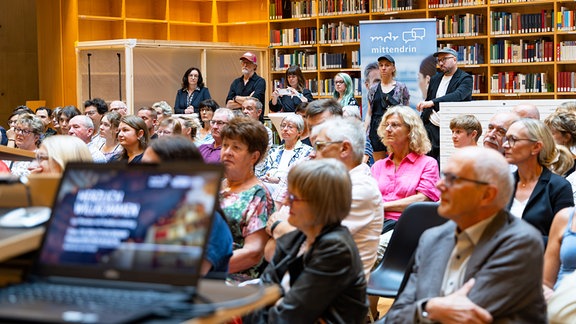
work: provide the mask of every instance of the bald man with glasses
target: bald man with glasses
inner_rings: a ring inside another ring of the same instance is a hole
[[[418,103],[417,110],[421,112],[421,117],[423,121],[433,148],[428,155],[439,161],[440,152],[439,119],[438,114],[440,102],[455,102],[472,101],[473,79],[471,75],[458,68],[457,61],[458,54],[454,49],[448,48],[444,48],[434,54],[437,59],[438,67],[440,71],[433,76],[430,80],[425,101]]]

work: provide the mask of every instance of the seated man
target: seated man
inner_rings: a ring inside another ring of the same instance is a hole
[[[540,234],[530,225],[512,215],[504,209],[512,194],[513,182],[506,160],[495,150],[477,147],[467,147],[456,151],[445,166],[443,176],[437,185],[441,192],[441,200],[438,211],[441,216],[451,220],[443,225],[427,230],[421,237],[415,256],[415,263],[405,289],[398,297],[386,317],[388,323],[488,323],[492,321],[505,323],[546,323],[546,306],[541,288],[543,267],[543,246]]]

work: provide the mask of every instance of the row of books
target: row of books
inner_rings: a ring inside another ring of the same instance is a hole
[[[471,75],[473,79],[473,88],[472,93],[477,94],[482,93],[486,93],[486,89],[485,76],[484,74],[471,74]]]
[[[493,35],[510,34],[551,32],[553,29],[554,24],[553,17],[553,10],[541,10],[541,13],[532,13],[528,14],[490,11],[491,33]]]
[[[458,62],[464,64],[470,65],[475,64],[485,64],[484,53],[484,44],[478,43],[471,45],[457,45],[449,43],[445,44],[441,44],[439,48],[444,48],[446,47],[451,48],[458,52]]]
[[[333,69],[350,68],[348,67],[355,68],[359,68],[360,64],[360,60],[359,51],[355,51],[351,51],[350,56],[351,56],[350,61],[350,67],[347,58],[347,53],[321,53],[319,59],[320,57],[320,69]]]
[[[281,71],[286,69],[293,65],[298,65],[303,70],[317,70],[318,68],[317,61],[318,63],[318,56],[316,52],[311,51],[297,50],[292,53],[284,53],[278,50],[275,50],[274,60],[273,65],[273,70],[277,71]]]
[[[510,71],[508,72],[500,72],[492,74],[491,79],[491,93],[539,93],[552,92],[552,84],[548,82],[547,74],[546,72],[536,73],[529,73],[525,74],[517,72]]]
[[[491,0],[490,3],[491,4],[502,4],[515,3],[519,3],[530,2],[534,0]]]
[[[317,27],[303,27],[301,28],[290,28],[275,30],[270,30],[270,46],[293,46],[308,45],[312,45],[317,43]]]
[[[556,26],[557,30],[564,31],[572,31],[576,29],[576,24],[575,19],[574,10],[571,10],[565,7],[561,7],[560,9],[561,10],[556,13]]]
[[[557,92],[576,92],[576,72],[573,72],[567,71],[565,72],[558,72],[557,75]]]
[[[323,24],[320,29],[320,44],[339,43],[355,42],[359,42],[360,38],[359,31],[359,26],[345,23],[341,21],[339,23],[333,23]]]
[[[563,41],[557,44],[556,55],[556,57],[558,61],[572,61],[576,60],[576,41]]]
[[[437,29],[437,36],[440,38],[460,36],[476,36],[482,33],[486,29],[484,28],[485,22],[484,23],[485,17],[481,14],[474,14],[469,13],[465,14],[448,15],[443,17],[437,17],[436,25]]]
[[[379,12],[400,11],[417,9],[417,1],[409,0],[372,0],[371,2],[372,8],[372,12]]]
[[[272,0],[269,6],[269,18],[272,20],[280,19],[301,18],[312,17],[317,15],[317,3],[316,5],[317,0],[297,0],[293,1],[289,0]]]
[[[521,39],[516,42],[506,39],[500,39],[490,46],[490,63],[514,63],[537,62],[550,62],[554,60],[554,45],[553,41],[545,39],[533,40],[525,40]]]
[[[369,0],[324,0],[319,3],[318,6],[319,15],[322,16],[339,15],[356,14],[367,13],[369,9]]]
[[[474,6],[478,6],[485,5],[485,1],[483,0],[428,0],[428,8],[434,9],[435,8],[450,8],[455,7]]]

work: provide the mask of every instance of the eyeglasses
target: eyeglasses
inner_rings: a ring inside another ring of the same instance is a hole
[[[292,130],[296,128],[296,127],[291,124],[287,123],[284,123],[280,125],[280,129],[282,129],[286,128],[290,130]]]
[[[292,206],[293,202],[298,201],[307,201],[307,199],[305,199],[299,198],[292,194],[288,194],[287,199],[288,203],[290,207]]]
[[[96,110],[92,110],[90,111],[86,111],[84,114],[88,116],[91,116],[97,114],[97,111]]]
[[[42,163],[41,162],[49,160],[49,157],[46,155],[36,155],[36,157],[35,158],[38,163]]]
[[[199,109],[200,113],[203,113],[213,111],[209,108],[201,108]]]
[[[197,75],[193,75],[191,74],[187,77],[197,79],[200,77]]]
[[[210,123],[211,126],[216,126],[214,125],[222,126],[228,124],[228,122],[217,120],[211,120]]]
[[[157,134],[161,136],[164,135],[172,135],[173,132],[170,130],[160,130],[156,131]]]
[[[323,151],[327,145],[334,144],[343,143],[343,141],[316,141],[314,144],[314,149],[317,151]]]
[[[440,59],[441,58],[437,59],[438,64],[439,63],[444,63],[449,59],[455,58],[453,59],[457,58],[453,56],[447,56],[449,57],[445,57]]]
[[[490,185],[490,183],[484,181],[476,180],[458,176],[452,173],[446,172],[441,172],[441,178],[444,182],[445,186],[448,188],[452,187],[456,181],[466,181],[474,183],[480,185]]]
[[[389,127],[394,130],[395,129],[397,129],[403,126],[405,124],[399,123],[386,123],[381,126],[385,127],[383,128],[386,129]]]
[[[346,83],[342,80],[338,80],[333,82],[336,84],[342,84]]]
[[[33,133],[33,131],[25,129],[17,128],[15,128],[14,131],[15,133],[25,135],[31,135],[29,134]]]
[[[512,148],[515,146],[518,141],[524,141],[537,142],[537,140],[530,139],[526,138],[517,138],[513,136],[507,136],[503,137],[503,143],[509,142],[508,143],[511,148]]]

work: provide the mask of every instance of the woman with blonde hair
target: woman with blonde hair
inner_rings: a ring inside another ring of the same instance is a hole
[[[159,124],[158,129],[156,132],[157,133],[159,137],[166,136],[173,136],[182,134],[182,126],[179,118],[174,118],[170,117],[170,118],[163,119]]]
[[[512,123],[509,128],[503,141],[503,145],[505,157],[508,162],[517,166],[517,170],[514,174],[515,184],[514,194],[508,205],[510,212],[515,216],[523,219],[538,229],[542,235],[545,243],[547,241],[552,221],[559,211],[567,207],[575,206],[569,181],[549,170],[558,157],[558,150],[551,132],[545,124],[538,120],[523,118]]]
[[[68,162],[93,162],[92,156],[88,148],[87,144],[77,137],[66,135],[60,135],[56,136],[50,136],[45,139],[36,153],[36,159],[31,166],[32,168],[31,173],[60,174],[64,171],[65,167]]]
[[[401,214],[409,204],[420,201],[439,201],[440,191],[435,187],[439,179],[439,167],[436,160],[425,154],[431,150],[431,144],[421,119],[419,115],[411,108],[406,106],[395,106],[387,109],[378,128],[378,134],[382,140],[383,144],[387,147],[389,154],[386,158],[376,161],[370,170],[377,181],[383,198],[385,214],[384,232],[392,230]]]

